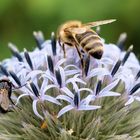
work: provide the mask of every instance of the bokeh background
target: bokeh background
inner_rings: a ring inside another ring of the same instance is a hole
[[[44,34],[46,39],[49,39],[50,35],[52,31],[56,32],[58,26],[62,23],[68,20],[76,19],[85,22],[100,20],[115,18],[118,21],[111,24],[102,26],[101,31],[101,36],[105,38],[106,42],[111,42],[116,43],[117,40],[120,33],[127,32],[128,36],[128,39],[126,43],[126,48],[128,48],[130,44],[134,44],[134,50],[138,56],[140,49],[140,1],[138,0],[79,0],[68,0],[70,1],[64,0],[1,0],[0,3],[0,60],[11,56],[10,52],[7,46],[8,42],[11,42],[17,45],[21,51],[25,48],[29,50],[33,49],[35,45],[34,39],[32,35],[33,31],[42,30]]]

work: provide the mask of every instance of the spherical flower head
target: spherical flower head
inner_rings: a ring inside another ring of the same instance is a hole
[[[87,53],[82,47],[78,46],[82,57],[82,61],[78,54],[77,50],[75,46],[71,47],[65,44],[66,55],[64,53],[62,43],[57,41],[54,32],[51,36],[51,40],[45,40],[42,32],[38,31],[33,34],[36,40],[37,46],[34,50],[30,52],[26,49],[20,53],[16,46],[10,43],[9,47],[13,55],[12,58],[3,60],[0,65],[1,75],[6,77],[13,83],[13,91],[11,98],[14,104],[10,104],[14,107],[13,115],[15,113],[20,118],[17,123],[21,124],[22,131],[27,138],[33,138],[28,135],[27,132],[34,133],[26,128],[32,129],[35,130],[38,128],[36,132],[40,132],[42,139],[44,138],[48,139],[56,137],[60,138],[65,137],[69,139],[73,138],[78,139],[80,138],[85,139],[101,139],[105,137],[108,139],[112,137],[117,138],[118,134],[124,136],[126,133],[133,134],[126,131],[122,126],[128,126],[130,130],[135,130],[137,133],[137,129],[135,128],[124,119],[129,120],[131,119],[127,119],[133,117],[133,113],[129,114],[129,109],[134,101],[140,101],[140,67],[138,59],[132,51],[133,47],[132,45],[125,51],[122,49],[126,36],[121,35],[117,43],[118,44],[107,44],[103,41],[104,50],[101,59],[97,59]],[[19,132],[17,128],[15,134]],[[28,131],[23,131],[24,127]],[[43,128],[47,131],[42,132]],[[37,134],[33,135],[38,138]],[[32,127],[28,125],[32,123]],[[3,103],[1,99],[0,103]],[[0,123],[2,123],[1,118]],[[138,122],[139,126],[140,122]]]

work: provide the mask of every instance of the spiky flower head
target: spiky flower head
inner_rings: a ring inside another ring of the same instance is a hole
[[[14,104],[11,104],[9,112],[0,116],[0,139],[47,139],[53,140],[56,139],[64,140],[68,139],[77,140],[102,140],[112,140],[135,139],[140,139],[140,123],[138,115],[140,110],[139,106],[140,96],[140,67],[139,62],[135,55],[132,51],[134,47],[131,45],[126,52],[123,49],[126,38],[126,34],[122,34],[118,40],[117,45],[113,44],[106,44],[104,41],[104,52],[102,58],[98,60],[88,55],[81,50],[84,60],[84,67],[81,67],[81,61],[75,47],[70,47],[66,46],[66,58],[64,58],[64,53],[62,48],[55,38],[54,32],[51,36],[51,40],[45,40],[41,31],[33,33],[38,46],[32,51],[30,52],[26,49],[20,53],[16,46],[9,42],[9,47],[13,55],[12,58],[3,60],[0,65],[1,77],[8,77],[14,86],[11,98]]]

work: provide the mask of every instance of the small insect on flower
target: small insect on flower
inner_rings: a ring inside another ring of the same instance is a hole
[[[66,44],[70,46],[76,47],[78,54],[81,60],[82,68],[83,66],[83,56],[81,52],[81,49],[88,54],[88,55],[93,57],[97,59],[101,59],[103,52],[103,45],[101,39],[97,33],[90,28],[94,27],[99,26],[101,25],[110,23],[116,21],[113,19],[109,19],[111,20],[105,20],[101,21],[91,22],[84,24],[81,23],[81,21],[69,21],[60,26],[59,30],[58,31],[58,37],[60,45],[61,46],[62,46],[64,52],[64,57],[65,55],[65,47],[64,45]],[[81,46],[81,48],[78,47]],[[62,45],[61,44],[62,41]]]
[[[40,127],[42,129],[48,128],[47,127],[47,122],[45,121],[43,121]]]
[[[9,111],[9,109],[10,101],[14,106],[14,103],[11,98],[12,91],[12,87],[14,87],[16,89],[20,88],[21,87],[23,86],[17,87],[15,87],[12,82],[7,78],[2,78],[4,79],[0,79],[0,111],[1,113],[5,113]]]
[[[7,79],[1,79],[0,82],[0,109],[2,113],[6,113],[8,111],[10,102],[10,100],[13,104],[13,101],[11,99],[12,87],[12,83]]]

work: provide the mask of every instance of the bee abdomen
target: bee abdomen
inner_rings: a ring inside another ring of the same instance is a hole
[[[89,43],[95,41],[93,42],[100,41],[101,41],[100,37],[97,35],[90,35],[88,36],[81,41],[80,44],[83,48]]]
[[[76,38],[78,42],[81,46],[88,54],[97,59],[100,59],[102,57],[103,51],[103,45],[101,39],[97,34],[96,32],[89,30],[91,31],[84,32],[86,33],[76,35]]]
[[[79,34],[76,35],[76,38],[79,43],[79,45],[81,41],[86,38],[90,36],[91,35],[97,35],[96,32],[90,31],[86,31],[85,33]]]
[[[84,46],[84,50],[90,55],[95,58],[100,59],[102,57],[103,51],[103,45],[100,40],[98,40],[90,42]]]

